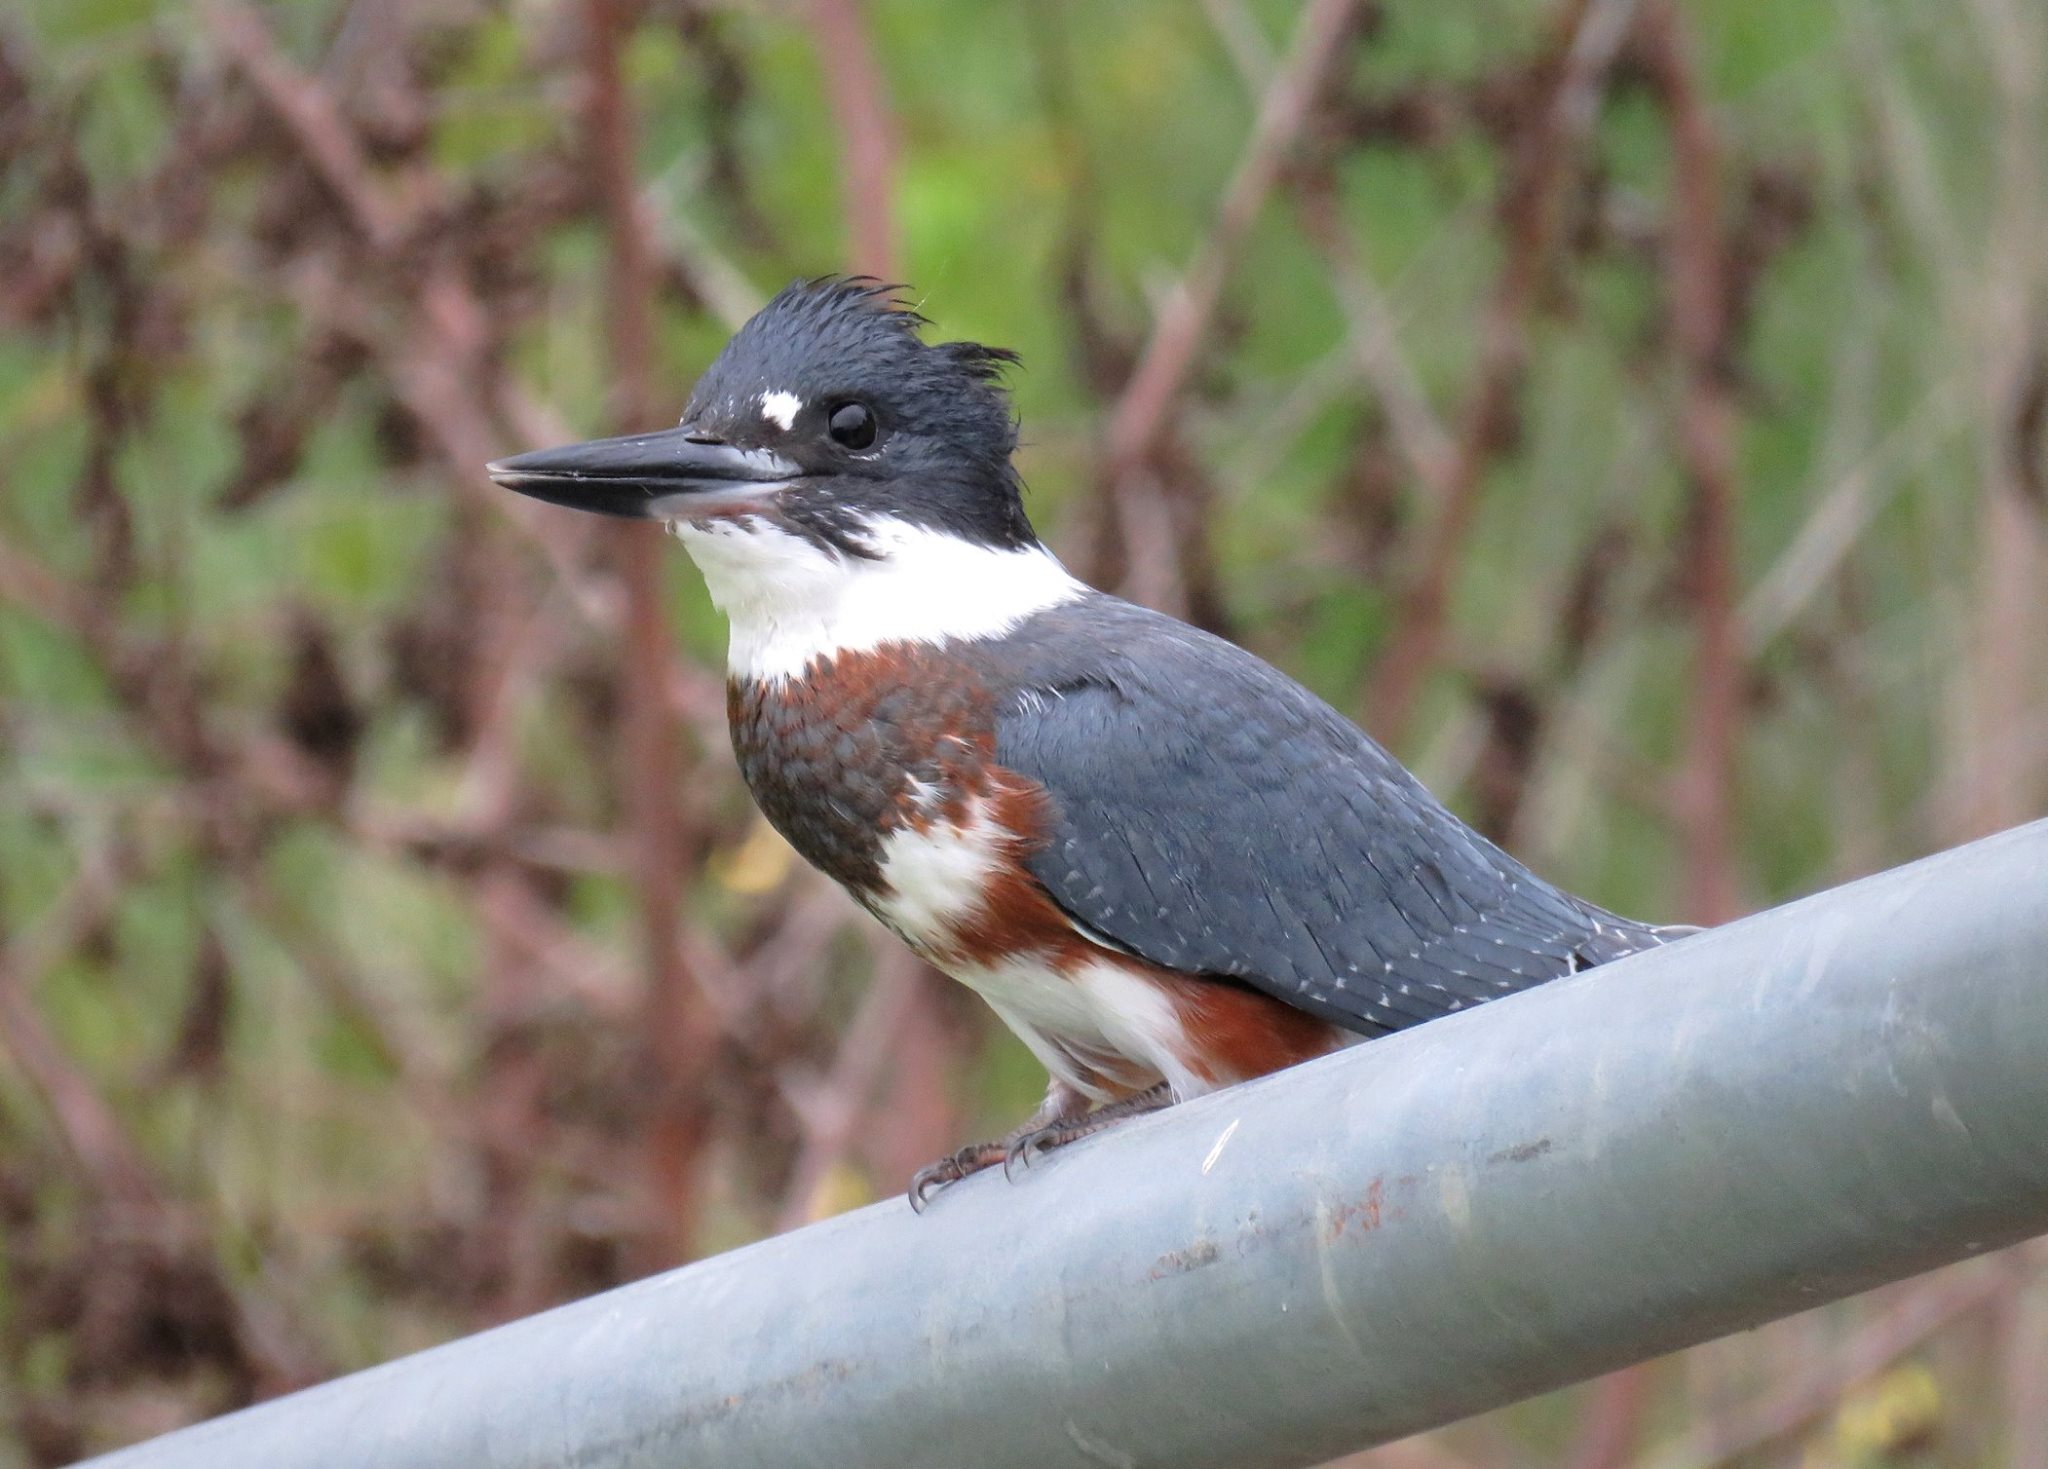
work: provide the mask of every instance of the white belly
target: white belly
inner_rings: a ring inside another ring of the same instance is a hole
[[[1186,1064],[1183,1023],[1159,987],[1108,956],[1065,973],[1055,970],[1038,957],[1019,957],[997,965],[950,968],[951,975],[979,993],[1055,1077],[1098,1102],[1166,1080],[1178,1101],[1213,1089]]]

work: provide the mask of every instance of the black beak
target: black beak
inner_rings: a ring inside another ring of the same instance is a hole
[[[485,470],[496,484],[554,504],[623,518],[664,518],[687,513],[689,501],[707,508],[713,503],[738,503],[761,497],[802,474],[800,466],[771,450],[736,447],[686,424],[671,430],[602,439],[524,454],[490,463]]]

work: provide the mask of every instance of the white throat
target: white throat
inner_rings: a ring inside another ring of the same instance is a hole
[[[877,518],[864,527],[863,538],[878,554],[874,559],[846,556],[754,518],[670,524],[703,574],[712,600],[732,624],[728,663],[732,676],[753,681],[779,681],[799,676],[811,662],[823,656],[868,651],[893,642],[940,644],[1000,637],[1032,614],[1077,598],[1088,589],[1042,547],[1006,549],[983,546],[892,518]]]

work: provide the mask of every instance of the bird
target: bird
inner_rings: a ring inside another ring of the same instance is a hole
[[[662,521],[694,561],[730,628],[727,692],[731,741],[745,785],[773,828],[920,957],[978,993],[1048,1071],[1044,1102],[1017,1128],[919,1169],[908,1190],[913,1209],[974,1172],[1017,1166],[1123,1120],[1582,971],[1692,931],[1623,918],[1550,884],[1459,819],[1361,728],[1279,669],[1229,641],[1087,585],[1068,571],[1032,528],[1014,460],[1019,429],[1004,382],[1016,354],[969,341],[930,342],[903,289],[863,276],[793,281],[740,327],[697,382],[678,426],[521,454],[486,467],[495,484],[578,511]]]

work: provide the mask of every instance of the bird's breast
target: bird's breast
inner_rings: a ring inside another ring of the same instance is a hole
[[[963,936],[975,916],[1001,900],[1006,875],[1045,839],[1044,794],[1035,785],[1000,767],[994,757],[994,696],[967,660],[940,649],[902,644],[814,659],[797,678],[733,681],[727,686],[731,732],[742,775],[767,818],[807,860],[838,880],[915,946],[929,950]]]
[[[1049,796],[1039,784],[1000,764],[995,755],[996,696],[967,656],[917,644],[814,660],[797,679],[729,683],[729,711],[735,751],[744,777],[766,817],[805,859],[845,885],[859,901],[928,960],[953,973],[999,967],[1026,953],[1057,969],[1071,959],[1100,952],[1075,927],[1029,870],[1030,859],[1046,845],[1053,824]]]

